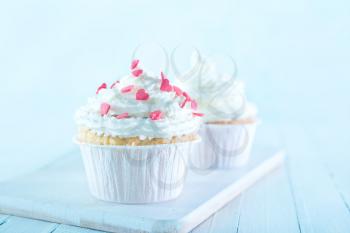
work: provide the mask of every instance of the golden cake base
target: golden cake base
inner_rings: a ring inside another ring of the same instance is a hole
[[[199,139],[199,137],[196,133],[192,134],[180,136],[175,136],[169,139],[164,138],[160,138],[146,139],[142,140],[138,137],[130,137],[126,138],[122,137],[115,137],[111,136],[99,135],[89,129],[81,128],[78,133],[77,140],[82,143],[94,144],[101,145],[113,145],[136,146],[153,145],[166,144],[171,144],[185,142],[194,141]]]

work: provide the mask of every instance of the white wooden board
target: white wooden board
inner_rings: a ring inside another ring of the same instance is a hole
[[[183,194],[176,200],[164,203],[143,205],[124,205],[99,201],[90,196],[87,186],[79,152],[66,156],[31,174],[11,180],[0,183],[0,213],[9,214],[67,224],[113,232],[188,232],[209,217],[250,186],[283,163],[283,153],[272,149],[260,148],[255,148],[250,162],[245,167],[231,170],[197,172],[189,171]]]

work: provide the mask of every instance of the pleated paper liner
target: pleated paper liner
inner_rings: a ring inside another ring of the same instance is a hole
[[[255,123],[241,124],[203,124],[199,132],[202,139],[201,142],[193,146],[192,151],[188,162],[190,167],[194,169],[227,169],[242,166],[249,160],[251,150],[255,135],[256,128],[260,121],[253,122]]]
[[[170,144],[166,144],[143,146],[113,146],[86,144],[75,141],[80,147],[90,192],[95,197],[101,200],[122,203],[136,204],[139,203],[151,203],[167,201],[177,198],[182,192],[186,176],[187,170],[186,162],[192,145],[200,140]]]

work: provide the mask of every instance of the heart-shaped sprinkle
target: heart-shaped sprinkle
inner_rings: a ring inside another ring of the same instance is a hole
[[[202,113],[193,113],[192,112],[193,116],[203,117],[205,115]]]
[[[181,109],[182,108],[186,105],[187,102],[191,101],[191,99],[189,95],[188,96],[187,92],[183,92],[183,97],[184,95],[185,99],[180,105]]]
[[[163,72],[161,72],[161,85],[160,90],[164,91],[169,92],[173,90],[171,84],[170,86],[170,81],[168,80]]]
[[[100,107],[100,111],[101,115],[102,116],[106,115],[109,111],[111,106],[107,103],[102,103]]]
[[[134,85],[128,85],[130,86],[123,87],[121,90],[122,93],[126,93],[131,92],[134,87]]]
[[[149,116],[151,120],[158,120],[162,118],[164,114],[159,110],[151,112]]]
[[[96,92],[97,95],[101,89],[106,89],[107,88],[107,84],[106,83],[102,83],[98,88]]]
[[[115,118],[120,119],[128,118],[129,114],[128,116],[128,113],[121,113],[123,114],[116,115]]]
[[[135,77],[140,77],[138,76],[142,75],[143,71],[142,69],[137,69],[132,71],[132,75]]]
[[[193,110],[197,110],[198,106],[197,102],[195,100],[191,100],[191,109]]]
[[[182,96],[183,95],[183,91],[178,87],[177,86],[173,86],[173,90],[176,94],[176,96]]]
[[[120,82],[118,81],[117,81],[113,83],[110,88],[112,89]]]
[[[136,94],[136,100],[145,100],[149,99],[149,94],[144,90],[146,89],[139,89]]]
[[[163,79],[161,83],[161,85],[160,90],[163,91],[168,92],[172,91],[172,85],[171,87],[170,83],[168,79]]]
[[[132,61],[131,65],[130,69],[131,67],[131,70],[135,69],[138,65],[139,64],[139,60],[137,59],[136,59]]]
[[[183,92],[183,95],[189,102],[191,99],[187,92]]]
[[[185,99],[180,105],[181,108],[183,108],[186,104],[188,101],[188,99]]]

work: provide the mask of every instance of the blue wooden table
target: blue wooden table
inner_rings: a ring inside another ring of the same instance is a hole
[[[290,125],[281,125],[277,128],[267,127],[262,127],[260,133],[268,135],[263,143],[282,145],[287,151],[287,160],[284,166],[273,173],[242,194],[228,205],[197,227],[193,232],[293,232],[350,232],[350,157],[344,149],[348,141],[348,137],[331,137],[327,134],[322,133],[325,128],[316,128],[310,129],[294,124]],[[0,233],[93,233],[98,231],[60,224],[12,216],[0,215]],[[326,129],[331,130],[332,126]]]

